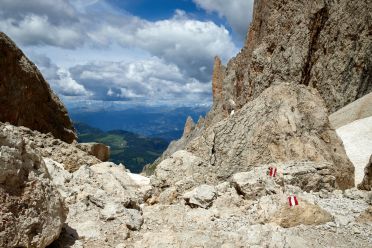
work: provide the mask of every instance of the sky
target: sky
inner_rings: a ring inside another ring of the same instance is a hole
[[[225,63],[239,51],[245,38],[252,16],[253,0],[52,0],[0,0],[0,30],[10,36],[23,51],[38,67],[53,89],[68,107],[86,103],[101,104],[117,102],[121,104],[188,106],[211,103],[211,78],[214,58],[217,54]]]

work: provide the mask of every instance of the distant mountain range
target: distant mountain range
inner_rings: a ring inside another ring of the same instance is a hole
[[[73,123],[78,133],[78,142],[98,142],[110,146],[111,152],[110,161],[111,161],[117,164],[123,163],[131,172],[137,173],[141,172],[143,168],[146,164],[151,163],[157,159],[167,147],[169,143],[167,140],[161,138],[151,137],[147,137],[130,132],[120,130],[116,130],[105,132],[101,130],[80,122]]]
[[[204,116],[209,109],[209,106],[195,107],[181,107],[177,108],[165,107],[145,107],[134,107],[122,110],[101,110],[95,111],[84,109],[79,109],[75,108],[69,110],[69,114],[74,122],[80,122],[85,123],[92,127],[97,128],[103,131],[122,130],[150,137],[159,137],[169,142],[173,140],[179,139],[182,135],[184,125],[188,116],[191,116],[194,120],[196,122],[200,116]]]

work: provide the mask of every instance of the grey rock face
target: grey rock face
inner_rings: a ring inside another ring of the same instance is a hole
[[[371,157],[368,164],[366,165],[365,170],[365,174],[363,180],[358,186],[358,188],[363,190],[367,190],[371,191],[372,189],[372,155]]]
[[[192,118],[189,116],[187,119],[187,120],[185,124],[183,135],[185,137],[187,137],[193,130],[195,128],[195,124]]]
[[[280,193],[281,187],[276,183],[274,179],[267,176],[267,170],[264,171],[259,168],[255,168],[248,172],[243,172],[234,174],[232,178],[232,182],[237,191],[241,194],[247,199],[253,200],[260,198],[265,195],[276,194]]]
[[[245,46],[237,56],[228,63],[224,82],[223,94],[226,104],[229,99],[235,100],[239,109],[249,101],[256,98],[267,88],[275,82],[291,82],[317,88],[331,113],[372,91],[371,76],[372,58],[372,44],[370,40],[370,24],[372,6],[368,0],[359,1],[352,4],[348,0],[334,1],[317,0],[313,1],[288,1],[284,3],[272,0],[266,1],[255,1],[253,18]]]
[[[44,134],[37,131],[30,130],[29,128],[23,127],[11,127],[17,130],[21,135],[24,139],[26,143],[32,143],[34,149],[38,151],[41,155],[46,158],[50,158],[57,162],[62,163],[65,169],[71,172],[78,170],[81,166],[86,165],[90,166],[101,162],[101,161],[84,150],[76,143],[69,144],[63,141],[56,138],[49,134]],[[0,122],[0,128],[4,128],[8,125]]]
[[[64,206],[59,193],[52,183],[49,174],[43,161],[40,155],[34,151],[32,144],[26,143],[21,134],[16,127],[9,125],[1,125],[0,128],[0,228],[0,247],[45,247],[57,239],[60,233],[64,222],[66,218],[67,211]]]
[[[191,140],[203,133],[206,128],[228,117],[232,111],[236,112],[249,102],[257,98],[266,89],[273,85],[284,83],[300,84],[317,89],[324,101],[327,109],[332,113],[346,105],[358,99],[372,91],[372,44],[370,40],[370,27],[372,7],[368,0],[359,1],[352,4],[348,0],[332,1],[319,0],[313,1],[292,1],[256,0],[254,6],[254,14],[245,45],[236,57],[230,60],[225,68],[216,57],[212,79],[213,99],[213,105],[201,128],[195,128],[190,138],[183,137],[178,141],[172,143],[160,159],[155,162],[154,167],[177,150],[184,150]]]
[[[200,185],[191,191],[187,192],[183,195],[183,199],[185,200],[187,204],[193,207],[197,206],[195,207],[207,208],[211,206],[213,202],[217,197],[217,193],[216,189],[212,186],[208,185]]]
[[[308,192],[312,191],[316,192],[321,191],[332,191],[335,189],[336,179],[334,175],[334,170],[330,167],[333,165],[326,163],[302,162],[289,162],[285,163],[273,163],[269,165],[262,165],[252,168],[250,171],[237,173],[232,176],[232,183],[238,192],[243,195],[247,199],[258,199],[267,195],[279,194],[285,191],[287,187],[298,187],[302,190]],[[275,169],[275,176],[270,176],[270,168]]]
[[[104,162],[108,161],[110,157],[110,147],[103,144],[97,143],[81,143],[77,144],[77,147],[91,155],[94,156],[101,161]]]
[[[336,179],[337,187],[342,189],[354,187],[354,168],[347,157],[341,141],[335,132],[330,126],[328,119],[328,114],[324,103],[319,94],[314,89],[302,85],[290,84],[280,84],[271,87],[263,92],[259,97],[248,103],[232,116],[207,128],[200,137],[195,138],[188,144],[186,149],[194,155],[205,160],[208,165],[206,171],[214,171],[207,176],[209,182],[216,182],[228,179],[235,173],[241,171],[248,171],[251,167],[263,164],[296,161],[310,161],[322,163],[326,162],[330,164]],[[194,166],[195,170],[200,170]]]
[[[277,194],[263,196],[253,200],[242,199],[229,184],[225,182],[215,187],[217,191],[217,197],[213,201],[213,205],[208,208],[191,208],[182,200],[173,204],[163,204],[145,205],[143,209],[144,224],[139,232],[132,235],[130,239],[126,240],[124,245],[131,247],[255,247],[333,247],[336,239],[338,247],[369,247],[371,240],[369,236],[372,226],[367,216],[369,209],[368,192],[353,190],[310,193],[304,192],[299,187],[286,187],[284,191]],[[300,204],[294,208],[289,207],[287,196],[295,193]]]
[[[23,53],[4,33],[0,32],[0,121],[10,123],[17,126],[25,126],[33,130],[37,130],[43,133],[52,133],[53,136],[66,142],[71,143],[77,138],[71,121],[65,108],[62,103],[51,89],[39,71],[33,63],[27,59]]]
[[[108,162],[98,164],[91,166],[81,166],[78,170],[73,173],[66,171],[61,164],[50,159],[46,159],[46,164],[58,189],[65,198],[65,202],[69,209],[64,231],[61,236],[55,243],[56,246],[66,247],[72,236],[75,241],[75,247],[79,247],[78,244],[82,247],[104,247],[108,245],[115,247],[118,244],[125,241],[132,230],[139,230],[143,223],[143,219],[140,204],[143,203],[140,192],[142,186],[133,181],[123,166],[119,166]]]

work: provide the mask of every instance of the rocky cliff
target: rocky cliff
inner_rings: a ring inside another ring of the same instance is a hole
[[[5,34],[0,32],[0,121],[9,123],[19,126],[25,126],[31,129],[46,133],[50,132],[55,137],[70,143],[76,139],[76,135],[71,121],[63,104],[53,92],[50,87],[36,67],[10,39]]]
[[[258,97],[247,104],[233,115],[206,128],[202,134],[189,142],[185,149],[198,158],[194,164],[190,158],[188,168],[176,164],[168,166],[167,159],[159,164],[154,177],[155,183],[161,187],[172,185],[191,187],[200,183],[217,183],[228,180],[235,172],[246,171],[263,164],[297,161],[311,161],[319,163],[328,163],[327,168],[336,179],[336,188],[346,189],[354,186],[354,168],[347,156],[341,141],[330,125],[325,104],[316,90],[303,85],[291,84],[278,84],[267,89]]]
[[[222,65],[221,60],[216,56],[214,63],[214,70],[212,78],[213,106],[200,127],[195,129],[185,137],[171,144],[168,149],[156,164],[178,150],[185,149],[192,139],[200,135],[204,129],[222,120],[243,107],[247,103],[254,100],[266,89],[273,85],[278,85],[284,83],[291,83],[317,89],[325,104],[327,113],[332,113],[351,102],[356,100],[372,91],[372,63],[371,23],[372,19],[371,15],[372,7],[368,0],[359,1],[353,4],[346,0],[334,1],[288,1],[256,0],[254,4],[254,13],[244,47],[237,56],[229,61],[226,67]]]
[[[67,214],[62,198],[52,181],[43,159],[36,150],[32,142],[26,142],[18,128],[10,125],[5,125],[1,124],[0,127],[0,227],[0,247],[45,247],[59,237],[61,230]]]
[[[239,54],[228,63],[223,79],[223,101],[219,104],[227,110],[232,99],[236,104],[236,108],[240,108],[246,103],[254,99],[273,83],[290,82],[316,88],[324,99],[327,107],[331,113],[372,91],[372,69],[371,18],[372,5],[369,0],[364,0],[353,2],[344,0],[336,1],[321,0],[311,1],[290,1],[256,0],[254,4],[254,14],[245,45]]]
[[[359,189],[368,190],[372,190],[372,154],[370,158],[370,159],[366,167],[365,168],[365,174],[363,180],[358,186]]]
[[[364,178],[359,188],[355,188],[354,169],[345,151],[343,143],[329,121],[329,113],[371,91],[370,74],[370,22],[371,4],[366,1],[350,2],[345,0],[331,1],[284,1],[260,0],[255,2],[255,13],[245,47],[225,68],[216,57],[212,82],[214,104],[209,114],[195,125],[191,118],[186,121],[183,137],[172,144],[159,160],[151,178],[130,174],[123,166],[101,162],[91,154],[106,157],[108,150],[102,146],[102,154],[94,149],[94,144],[68,144],[48,134],[0,122],[0,247],[45,247],[54,241],[51,247],[170,247],[335,247],[371,247],[372,215],[371,169],[371,158],[365,169]],[[345,126],[347,137],[346,147],[356,147],[366,143],[360,138],[368,128],[355,128],[354,121]],[[15,61],[23,68],[33,68],[19,51],[21,57]],[[345,108],[350,110],[359,109],[364,99]],[[346,121],[342,109],[336,120]],[[20,119],[23,113],[11,104]],[[372,116],[356,121],[365,124]],[[10,86],[1,82],[1,90]],[[12,64],[3,71],[12,71]],[[40,118],[51,117],[43,113]],[[41,118],[40,123],[49,121]],[[49,98],[50,91],[45,91]]]

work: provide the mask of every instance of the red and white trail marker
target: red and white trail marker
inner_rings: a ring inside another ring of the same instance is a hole
[[[269,173],[268,173],[270,177],[276,177],[277,173],[277,168],[273,167],[269,167]]]
[[[291,207],[293,207],[299,205],[298,201],[296,196],[289,196],[288,199],[290,208]]]

